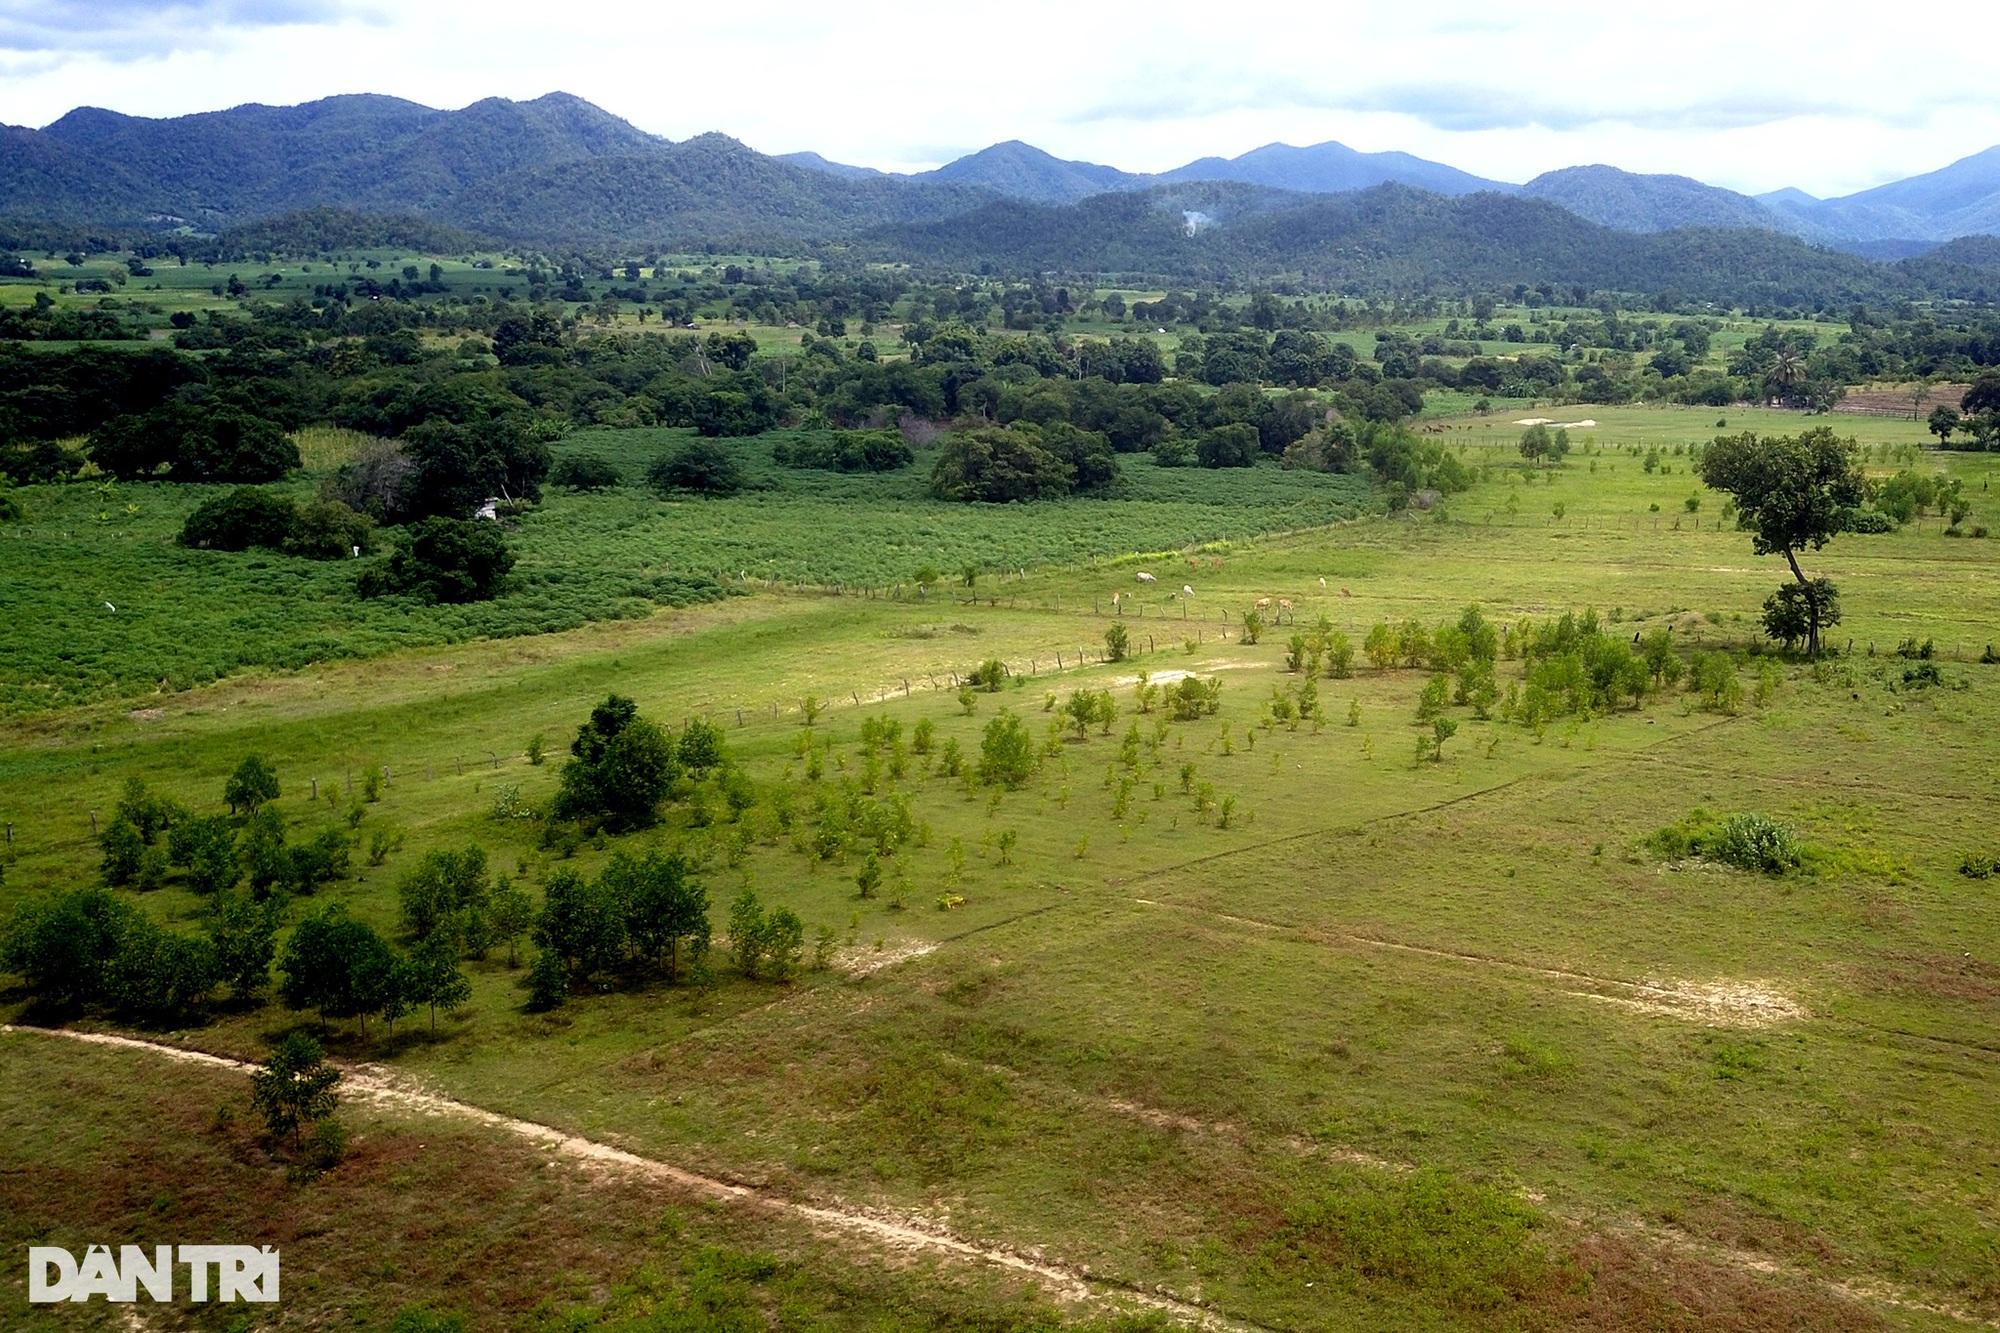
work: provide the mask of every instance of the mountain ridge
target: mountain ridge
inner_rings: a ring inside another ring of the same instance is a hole
[[[1452,200],[1483,196],[1536,200],[1622,233],[1644,235],[1697,228],[1764,231],[1890,259],[1960,236],[2000,232],[2000,146],[1912,178],[1825,201],[1789,188],[1754,198],[1682,176],[1637,174],[1602,164],[1559,169],[1517,186],[1399,152],[1367,153],[1333,141],[1301,147],[1279,143],[1150,174],[1059,158],[1019,139],[995,144],[926,172],[901,174],[836,163],[814,152],[767,156],[716,132],[677,142],[651,134],[575,95],[555,91],[525,102],[492,96],[451,111],[381,94],[346,94],[285,107],[255,103],[161,120],[80,106],[40,130],[0,126],[0,206],[16,222],[133,227],[182,225],[209,233],[243,228],[271,218],[328,209],[409,216],[516,243],[822,244],[892,227],[932,224],[1000,201],[1061,206],[1172,187],[1230,184],[1322,200],[1393,185]],[[1205,225],[1206,210],[1190,206],[1175,226]],[[1243,196],[1206,195],[1240,212]]]

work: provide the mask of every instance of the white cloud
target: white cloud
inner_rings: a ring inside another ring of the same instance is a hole
[[[251,101],[294,102],[338,92],[377,91],[443,106],[565,89],[671,138],[719,128],[767,152],[811,148],[837,159],[897,169],[922,167],[1000,139],[1022,138],[1057,153],[1146,171],[1278,140],[1301,143],[1334,137],[1364,150],[1400,149],[1512,181],[1555,167],[1600,160],[1635,170],[1675,172],[1754,192],[1792,183],[1828,195],[1923,171],[2000,141],[2000,94],[1951,54],[1995,49],[2000,15],[1991,4],[1930,4],[1919,22],[1847,23],[1823,4],[1699,5],[1663,10],[1556,1],[1525,10],[1453,2],[1422,7],[1166,1],[1143,7],[1013,0],[1006,6],[913,4],[895,0],[674,7],[582,0],[559,6],[441,0],[395,8],[336,0],[187,0],[62,4],[0,0],[0,121],[43,125],[79,103],[163,116]]]

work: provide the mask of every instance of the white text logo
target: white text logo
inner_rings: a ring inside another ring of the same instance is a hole
[[[171,1302],[182,1290],[193,1302],[276,1302],[279,1298],[279,1252],[273,1248],[238,1245],[194,1245],[142,1247],[125,1244],[114,1257],[109,1246],[91,1246],[81,1261],[64,1248],[36,1246],[29,1249],[29,1298],[32,1303],[85,1302],[97,1296],[113,1302],[136,1302],[142,1289],[152,1301]],[[180,1270],[185,1270],[185,1287],[176,1285]]]

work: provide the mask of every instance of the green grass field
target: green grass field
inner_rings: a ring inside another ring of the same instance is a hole
[[[513,588],[499,601],[463,606],[418,606],[399,599],[370,604],[353,596],[354,566],[269,553],[183,550],[174,541],[189,511],[227,487],[90,481],[19,489],[28,520],[0,528],[0,713],[35,713],[92,701],[179,690],[244,670],[287,668],[423,645],[556,632],[591,622],[652,616],[658,609],[723,597],[745,583],[763,581],[878,589],[910,584],[928,566],[957,580],[968,566],[988,577],[1055,564],[1065,565],[1332,523],[1359,513],[1368,489],[1353,479],[1261,469],[1225,477],[1155,467],[1149,456],[1125,460],[1126,481],[1113,497],[1036,507],[963,505],[935,500],[926,493],[927,459],[895,475],[858,477],[777,467],[769,461],[776,434],[731,444],[750,477],[745,493],[725,498],[661,499],[641,483],[647,464],[693,433],[681,430],[581,431],[558,450],[593,453],[617,464],[628,484],[587,496],[556,491],[520,525]],[[288,484],[309,495],[320,479],[309,470]]]
[[[871,510],[863,482],[821,478],[731,501],[668,506],[630,493],[554,499],[523,531],[524,566],[632,570],[653,537],[753,579],[727,600],[519,637],[428,643],[136,698],[119,682],[0,721],[0,816],[15,826],[0,903],[95,877],[90,825],[132,775],[206,811],[244,753],[272,760],[295,837],[346,823],[350,779],[385,764],[395,775],[357,827],[402,838],[388,859],[320,892],[394,932],[397,879],[425,851],[474,843],[535,891],[555,869],[596,870],[614,851],[677,846],[696,856],[718,909],[745,884],[834,934],[829,964],[784,987],[722,971],[713,991],[663,987],[576,998],[547,1016],[524,1012],[524,972],[497,956],[469,965],[475,998],[440,1030],[334,1027],[332,1049],[438,1092],[809,1205],[902,1218],[1091,1274],[1088,1297],[938,1259],[936,1293],[908,1256],[767,1216],[541,1169],[489,1132],[355,1111],[356,1160],[313,1186],[287,1185],[238,1131],[210,1129],[220,1076],[37,1036],[0,1036],[0,1106],[27,1125],[111,1102],[131,1109],[84,1140],[7,1145],[14,1239],[144,1231],[141,1197],[70,1189],[98,1144],[151,1180],[201,1173],[212,1191],[161,1190],[175,1225],[250,1226],[233,1197],[264,1190],[284,1220],[293,1319],[379,1321],[402,1304],[461,1309],[476,1327],[629,1327],[700,1290],[788,1327],[1000,1327],[1107,1316],[1136,1287],[1260,1328],[1947,1329],[2000,1319],[2000,908],[1960,860],[1993,853],[2000,670],[1971,661],[2000,619],[2000,547],[1925,522],[1887,536],[1843,536],[1806,563],[1841,583],[1854,652],[1822,665],[1745,658],[1741,708],[1716,712],[1680,690],[1537,732],[1460,709],[1441,763],[1412,760],[1422,671],[1370,668],[1316,682],[1325,725],[1270,723],[1291,623],[1243,643],[1241,613],[1268,596],[1359,638],[1377,621],[1445,621],[1476,602],[1497,622],[1595,607],[1621,633],[1670,623],[1685,645],[1748,644],[1783,562],[1754,557],[1673,449],[1717,432],[1810,425],[1788,414],[1593,407],[1431,423],[1484,478],[1428,515],[1334,522],[1350,492],[1267,471],[1194,495],[1222,478],[1133,470],[1132,498],[1103,505],[934,515],[893,489]],[[537,734],[556,759],[593,703],[615,689],[667,724],[709,715],[761,795],[742,823],[698,827],[680,810],[660,828],[562,852],[496,806],[546,805],[558,770],[525,757]],[[970,790],[919,759],[877,783],[906,796],[922,834],[891,857],[878,895],[858,897],[855,856],[820,861],[780,830],[776,805],[866,777],[862,719],[924,720],[971,752],[1000,708],[1021,714],[1046,758],[1021,791]],[[1650,835],[1697,807],[1778,818],[1816,849],[1812,870],[1780,878],[1654,856]],[[917,600],[787,587],[782,580],[887,584],[958,547],[1004,551],[1025,575]],[[473,1268],[549,1215],[562,1220],[554,1255],[530,1277],[555,1305],[524,1311]],[[251,1059],[302,1018],[271,1005],[160,1039]],[[1220,714],[1184,723],[1137,712],[1137,672],[1218,676]],[[1552,482],[1513,469],[1522,415],[1596,421]],[[1120,707],[1108,734],[1050,738],[1056,702],[1082,687],[1109,689]],[[1992,456],[1925,454],[1915,465],[1961,475],[1990,526]],[[440,1201],[391,1254],[370,1220],[424,1190]],[[949,676],[997,656],[1016,682],[963,710]],[[1920,425],[1844,420],[1888,471]],[[192,930],[201,903],[176,883],[137,899],[159,920]],[[1908,685],[1894,643],[1934,638],[1940,684]],[[829,703],[811,732],[831,753],[815,781],[799,750],[806,694]],[[160,561],[172,516],[147,513],[127,558]],[[634,464],[656,441],[625,433],[571,441]],[[1116,592],[1138,656],[1099,662]],[[204,626],[232,583],[191,593],[180,622]],[[352,1248],[383,1267],[362,1283],[331,1258]],[[798,519],[837,494],[841,524]]]

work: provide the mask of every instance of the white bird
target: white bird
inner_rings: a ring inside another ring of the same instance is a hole
[[[1194,591],[1190,585],[1184,585],[1182,591],[1184,596],[1191,598],[1194,596]]]
[[[115,613],[117,608],[110,601],[105,601],[103,604],[107,609]]]
[[[1318,583],[1321,590],[1325,590],[1327,586],[1327,580],[1322,576],[1318,579]]]

